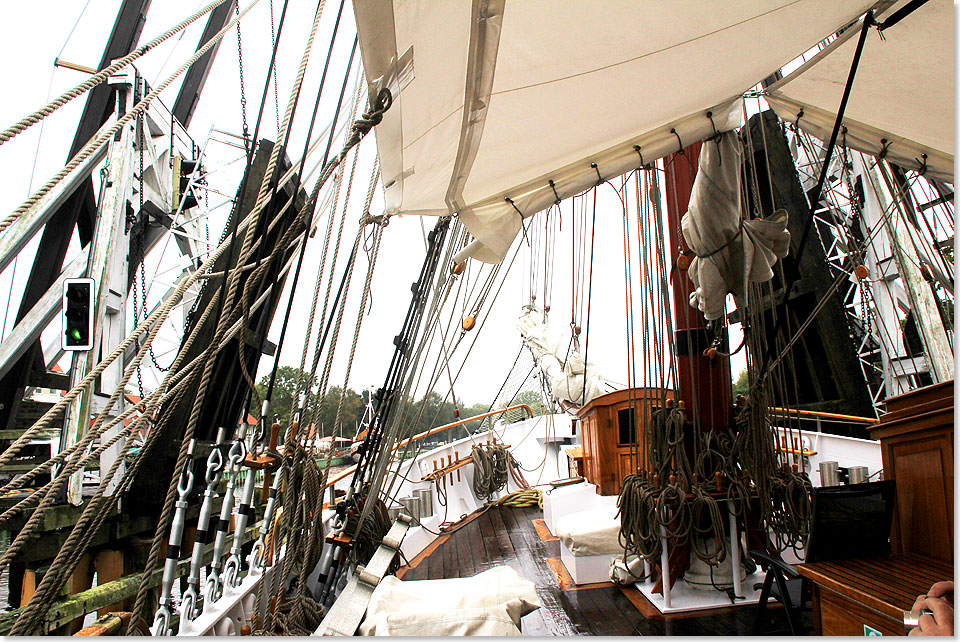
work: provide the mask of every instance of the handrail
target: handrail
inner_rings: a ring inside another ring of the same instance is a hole
[[[880,421],[875,418],[855,416],[842,414],[807,410],[788,409],[776,407],[771,407],[770,410],[777,412],[781,412],[789,414],[793,414],[802,417],[823,418],[832,419],[869,424],[877,423]]]
[[[518,404],[503,409],[492,411],[446,424],[415,435],[400,442],[393,447],[393,451],[405,446],[413,441],[418,441],[432,434],[466,423],[491,416],[522,408],[525,408],[531,419],[534,415],[530,406],[526,404]],[[358,464],[354,464],[328,480],[325,486],[326,489],[351,474],[356,470]]]

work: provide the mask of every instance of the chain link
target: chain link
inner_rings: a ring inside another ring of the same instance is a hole
[[[143,218],[144,194],[144,117],[142,111],[137,117],[138,178],[138,191],[139,207],[132,221],[127,221],[131,229],[136,225],[137,218]],[[145,269],[143,265],[145,223],[135,232],[134,241],[134,259],[140,263],[140,288],[142,292],[144,313],[146,304]],[[133,307],[133,327],[137,327],[140,320],[140,313],[138,307],[137,281],[135,276],[132,285]],[[141,367],[138,363],[136,372],[140,400],[144,398],[144,392]],[[141,83],[138,73],[135,79],[134,103],[139,102]],[[136,345],[138,352],[140,347],[138,338]]]
[[[280,130],[280,123],[279,104],[278,93],[277,70],[277,65],[273,64],[273,80],[277,129],[278,133]],[[270,0],[269,4],[271,36],[271,44],[275,52],[276,49],[276,40],[274,22],[274,9],[273,0]]]
[[[242,133],[246,150],[249,154],[249,149],[248,145],[250,136],[249,132],[247,116],[247,102],[245,94],[242,53],[242,44],[241,37],[240,22],[238,21],[236,26],[237,32],[239,76],[242,119]],[[236,13],[239,15],[239,2],[235,6]]]

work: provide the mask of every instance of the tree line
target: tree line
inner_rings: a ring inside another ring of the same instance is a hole
[[[320,437],[335,434],[352,440],[362,428],[361,424],[367,404],[368,393],[360,393],[348,387],[344,394],[343,387],[333,386],[321,397],[317,427]],[[431,392],[418,400],[405,402],[401,432],[406,435],[416,434],[457,420],[454,403],[435,392]],[[289,425],[294,406],[299,367],[281,366],[278,370],[269,411],[270,419],[276,418],[282,426]],[[519,394],[511,404],[525,403],[530,406],[536,416],[549,412],[540,394],[534,391],[527,391]],[[467,418],[491,411],[490,402],[480,402],[465,406],[460,404],[460,418]],[[457,439],[480,428],[481,421],[477,420],[453,429]],[[264,398],[268,389],[269,375],[265,375],[257,385],[258,393]],[[519,411],[507,413],[506,421],[510,422],[522,420],[527,416]],[[337,409],[343,394],[343,405],[338,426],[334,426]],[[500,403],[498,409],[507,405]],[[444,438],[438,434],[438,439]]]

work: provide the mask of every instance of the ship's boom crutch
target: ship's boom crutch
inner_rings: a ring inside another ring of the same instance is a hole
[[[160,601],[151,630],[152,636],[165,636],[170,635],[170,626],[171,610],[175,608],[172,590],[180,555],[180,548],[184,531],[186,510],[188,505],[187,499],[192,490],[194,481],[193,466],[192,467],[196,440],[191,439],[178,483],[178,499],[175,504],[175,510],[172,520],[161,584]]]
[[[191,559],[191,564],[187,579],[188,586],[182,597],[181,604],[181,617],[188,621],[192,621],[198,615],[197,606],[199,595],[200,570],[202,566],[202,559],[204,546],[210,539],[210,523],[213,511],[213,503],[216,497],[216,488],[220,481],[224,465],[223,445],[226,439],[226,429],[222,426],[218,431],[216,445],[208,456],[205,476],[206,486],[198,519],[197,529]]]

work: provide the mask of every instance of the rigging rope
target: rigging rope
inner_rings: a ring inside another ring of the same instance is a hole
[[[214,1],[151,41],[112,63],[107,67],[91,76],[81,84],[66,92],[40,109],[23,118],[0,133],[0,145],[43,119],[70,101],[105,81],[117,71],[139,58],[220,5],[227,0],[214,0]]]
[[[145,110],[156,97],[163,91],[178,77],[198,60],[218,42],[228,30],[232,27],[261,0],[252,0],[250,4],[233,20],[216,34],[179,68],[123,115],[112,125],[101,130],[68,162],[66,166],[32,195],[12,213],[0,222],[0,231],[5,230],[45,196],[68,175],[127,124]]]

